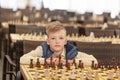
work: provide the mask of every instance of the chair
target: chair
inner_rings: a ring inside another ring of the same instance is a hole
[[[15,57],[10,57],[12,56],[8,54],[5,54],[3,60],[3,80],[6,80],[7,75],[9,74],[9,79],[11,80],[15,80],[19,78],[17,77],[21,74],[19,74],[20,67],[20,63],[19,60],[20,62],[20,57],[25,53],[29,52],[34,49],[44,41],[36,41],[22,40],[18,40],[15,44],[14,42],[13,48],[10,50],[14,49],[13,53],[15,54],[13,56]],[[6,53],[7,53],[7,49],[6,48]],[[7,44],[6,45],[7,47]]]
[[[4,53],[3,60],[3,67],[2,65],[3,71],[2,76],[2,80],[6,80],[7,79],[7,75],[9,75],[9,80],[13,80],[13,75],[15,80],[16,73],[13,71],[14,66],[15,68],[16,66],[17,65],[13,63],[11,58],[10,57],[7,53],[8,53],[7,44],[7,42],[8,44],[7,39],[4,40],[3,53]]]

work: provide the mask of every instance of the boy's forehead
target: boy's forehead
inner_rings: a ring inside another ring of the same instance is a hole
[[[53,30],[48,32],[51,33],[58,33],[56,32],[62,33],[66,33],[66,30],[64,29],[60,29],[62,30]]]
[[[48,33],[48,35],[52,35],[56,34],[60,35],[63,34],[61,35],[66,35],[66,31],[62,29],[63,30],[52,31]]]

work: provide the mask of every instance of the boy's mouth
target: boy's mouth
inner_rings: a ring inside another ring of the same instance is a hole
[[[60,45],[55,45],[55,47],[60,47]]]

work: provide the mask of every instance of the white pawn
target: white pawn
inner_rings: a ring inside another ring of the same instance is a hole
[[[86,73],[86,78],[90,79],[91,80],[92,80],[92,73],[93,72],[89,71]]]
[[[44,75],[47,80],[50,76],[49,71],[50,73],[49,69],[44,69]]]
[[[53,74],[53,78],[54,80],[58,80],[58,73],[56,69]]]
[[[77,74],[76,77],[79,78],[80,78],[80,73],[77,69],[76,74]]]
[[[115,73],[111,72],[109,73],[108,74],[108,79],[114,80],[113,74]]]
[[[84,78],[84,71],[83,69],[80,75],[80,79],[82,80],[86,80]]]
[[[38,78],[39,73],[36,69],[35,71],[35,75],[34,73],[35,80],[39,79]]]
[[[98,72],[95,72],[95,80],[99,80]]]
[[[66,77],[65,70],[62,70],[61,74],[62,74],[61,78],[63,79],[61,80],[66,80]]]
[[[72,69],[70,72],[70,79],[76,79],[75,74],[75,66],[73,64]]]

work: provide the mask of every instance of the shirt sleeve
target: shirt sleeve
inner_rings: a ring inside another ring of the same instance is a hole
[[[44,58],[42,58],[43,53],[42,46],[38,46],[36,49],[31,51],[32,52],[27,53],[20,57],[20,64],[30,64],[30,59],[33,59],[33,64],[35,64],[37,60],[38,57],[39,59],[41,64],[45,63],[44,62]]]
[[[76,60],[78,64],[80,59],[81,60],[85,66],[91,65],[92,63],[92,61],[94,61],[96,65],[98,63],[96,58],[92,55],[87,54],[83,52],[78,52],[78,55],[76,56]]]

